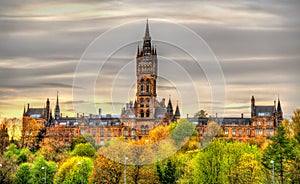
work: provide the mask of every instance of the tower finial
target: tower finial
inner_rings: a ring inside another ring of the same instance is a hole
[[[149,29],[148,18],[146,21],[146,28],[145,33],[144,40],[151,40]]]

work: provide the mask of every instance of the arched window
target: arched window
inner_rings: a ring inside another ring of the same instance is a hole
[[[135,129],[133,127],[131,131],[131,136],[135,136]]]
[[[144,98],[141,98],[140,101],[140,107],[144,107]]]
[[[144,115],[144,110],[141,110],[140,113],[140,114],[143,119]]]
[[[150,116],[150,112],[148,108],[146,112],[146,117],[149,117]]]
[[[145,129],[144,125],[141,125],[141,134],[145,134]]]
[[[147,79],[146,84],[146,92],[150,92],[150,83],[149,79]]]
[[[142,79],[141,82],[141,92],[144,92],[144,79]]]
[[[150,99],[148,97],[146,100],[146,107],[149,107],[150,105]]]
[[[149,128],[147,124],[145,127],[145,134],[148,134],[149,130]]]

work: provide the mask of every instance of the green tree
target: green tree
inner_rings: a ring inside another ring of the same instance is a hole
[[[170,128],[171,132],[170,137],[174,142],[175,146],[179,147],[178,148],[182,146],[189,140],[190,136],[192,136],[195,131],[195,126],[186,119],[180,119],[175,123],[173,124],[176,126],[172,126],[171,124]]]
[[[71,153],[71,156],[83,156],[90,157],[92,158],[96,156],[96,152],[95,150],[90,143],[84,143],[86,144],[81,143],[79,144],[77,144],[74,149]]]
[[[46,180],[46,183],[52,184],[53,182],[54,175],[56,171],[56,164],[53,162],[48,162],[43,158],[45,157],[37,157],[34,161],[32,167],[30,174],[31,174],[30,181],[30,183],[39,184],[44,184]]]
[[[208,113],[204,110],[200,110],[194,114],[194,118],[207,118],[208,117]]]
[[[279,126],[277,129],[277,133],[275,136],[271,137],[271,141],[267,147],[264,151],[263,158],[262,158],[264,166],[270,170],[270,172],[272,168],[272,164],[270,162],[272,159],[274,162],[275,173],[279,174],[280,181],[281,183],[288,182],[289,180],[288,173],[291,162],[295,157],[293,148],[295,147],[294,143],[291,139],[286,136],[286,132],[284,128],[285,127]]]
[[[14,182],[16,184],[30,184],[30,175],[31,177],[30,170],[30,165],[28,163],[24,163],[20,165],[18,171],[17,170]]]
[[[240,143],[235,141],[231,142],[227,142],[223,140],[219,139],[214,139],[204,150],[200,151],[197,155],[193,160],[194,169],[193,170],[193,183],[244,183],[242,182],[251,183],[263,183],[264,177],[262,171],[262,166],[260,163],[260,153],[256,146],[250,146],[247,144]],[[241,167],[244,171],[240,171]]]
[[[57,174],[55,181],[55,183],[65,184],[80,183],[85,184],[89,183],[89,180],[92,174],[93,168],[93,163],[91,159],[87,157],[82,157],[76,156],[66,160],[60,167]]]
[[[166,161],[165,167],[163,164],[159,163],[156,164],[156,172],[160,182],[163,184],[166,184],[175,183],[175,174],[176,168],[174,162],[173,164],[171,160],[169,157]]]
[[[71,142],[70,148],[72,149],[70,150],[73,150],[77,144],[84,143],[82,144],[87,143],[89,142],[96,150],[97,148],[96,144],[95,146],[95,141],[92,136],[88,135],[79,135],[81,136],[74,137]]]

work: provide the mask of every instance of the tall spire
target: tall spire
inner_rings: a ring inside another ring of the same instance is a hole
[[[148,19],[147,18],[146,24],[146,28],[145,33],[144,40],[151,40],[149,29]]]
[[[278,102],[277,107],[277,111],[280,115],[282,113],[281,102],[280,104],[279,93],[278,96]]]
[[[175,117],[180,117],[180,113],[178,104],[178,100],[177,103],[175,114]]]
[[[55,118],[56,120],[60,119],[60,109],[59,104],[58,91],[57,92],[56,106],[55,109]]]

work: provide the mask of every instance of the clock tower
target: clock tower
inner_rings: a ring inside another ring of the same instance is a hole
[[[136,97],[137,101],[136,112],[136,118],[143,118],[150,119],[154,118],[155,104],[157,95],[156,91],[157,71],[157,57],[156,48],[152,44],[149,30],[148,19],[146,25],[145,35],[143,39],[143,45],[141,48],[138,46],[136,58],[136,66],[137,86],[137,90]]]

